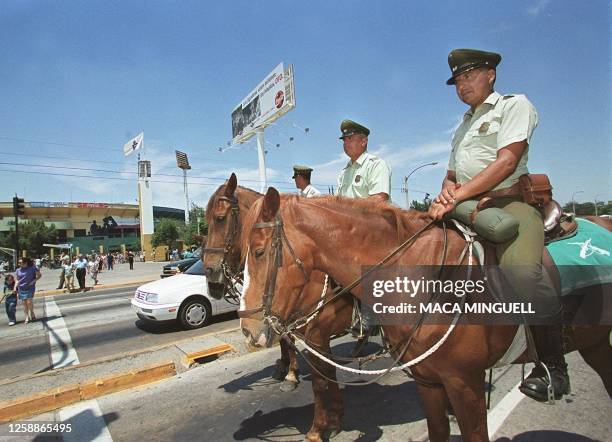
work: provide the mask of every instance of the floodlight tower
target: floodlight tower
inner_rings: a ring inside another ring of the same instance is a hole
[[[184,186],[184,190],[186,203],[185,214],[185,223],[189,225],[189,200],[188,191],[187,174],[187,170],[190,170],[191,168],[188,161],[187,154],[183,152],[176,150],[175,153],[176,155],[177,167],[183,170]]]

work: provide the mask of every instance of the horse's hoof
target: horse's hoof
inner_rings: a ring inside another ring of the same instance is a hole
[[[280,390],[283,392],[288,392],[292,391],[296,389],[298,383],[296,382],[286,381],[286,380],[282,382],[280,386]]]
[[[341,429],[339,428],[331,428],[327,430],[326,431],[326,439],[332,439],[336,437],[341,431]]]
[[[323,440],[320,433],[316,432],[308,432],[306,435],[304,440],[307,442],[323,442]]]

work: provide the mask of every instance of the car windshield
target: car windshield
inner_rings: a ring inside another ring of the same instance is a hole
[[[202,252],[202,248],[200,247],[193,252],[193,257],[197,258],[201,258]]]
[[[203,277],[204,273],[205,275],[203,262],[202,260],[198,260],[191,266],[189,268],[185,273],[187,274],[198,275],[202,275]]]

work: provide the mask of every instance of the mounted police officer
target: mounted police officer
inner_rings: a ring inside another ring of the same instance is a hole
[[[493,204],[514,216],[519,222],[518,235],[511,241],[498,245],[496,250],[501,269],[512,269],[520,275],[512,284],[530,283],[536,290],[526,290],[527,296],[541,296],[560,305],[553,288],[541,271],[542,254],[544,246],[544,231],[542,218],[537,209],[523,202],[520,194],[518,182],[521,175],[528,173],[527,164],[531,138],[538,122],[537,110],[524,95],[502,95],[494,91],[496,68],[502,59],[500,54],[471,49],[455,49],[449,54],[448,61],[452,75],[446,84],[454,85],[459,99],[470,107],[463,117],[463,121],[454,134],[448,170],[442,185],[442,189],[429,210],[430,215],[436,219],[440,219],[462,201],[488,196],[493,198]],[[531,326],[540,359],[550,370],[555,397],[558,399],[569,392],[569,379],[563,353],[559,308],[547,311],[542,315],[548,325]],[[539,401],[547,400],[548,380],[544,368],[538,365],[522,383],[519,389],[525,394]],[[516,268],[527,268],[523,274]]]
[[[344,151],[350,159],[339,175],[338,182],[338,195],[350,198],[363,199],[369,199],[381,202],[389,202],[391,191],[391,170],[385,161],[367,151],[368,139],[370,132],[368,128],[351,120],[343,120],[340,127]],[[358,333],[359,341],[354,351],[355,355],[359,353],[367,341],[368,337],[377,334],[379,326],[376,316],[370,308],[361,303],[361,326]]]
[[[299,190],[300,188],[299,195],[308,198],[319,196],[322,193],[311,184],[311,174],[313,169],[307,166],[298,165],[294,165],[293,168],[294,173],[292,177],[295,181],[296,186]]]

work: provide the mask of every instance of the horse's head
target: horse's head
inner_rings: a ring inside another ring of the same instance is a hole
[[[313,244],[294,227],[286,223],[281,216],[281,197],[276,189],[270,188],[263,199],[256,202],[250,210],[245,221],[241,242],[245,267],[244,287],[239,314],[243,333],[250,339],[250,343],[256,346],[271,346],[276,333],[284,333],[284,327],[311,311],[300,311],[303,301],[301,295],[310,278],[313,262]],[[284,213],[285,217],[289,218],[289,213]],[[288,199],[298,197],[284,196]]]
[[[210,199],[207,206],[206,217],[208,225],[208,236],[202,259],[206,270],[209,292],[212,297],[219,299],[224,295],[226,278],[223,266],[228,266],[233,269],[237,269],[240,257],[239,241],[239,208],[236,194],[237,182],[236,174],[232,173],[230,177],[224,185],[220,186]]]

